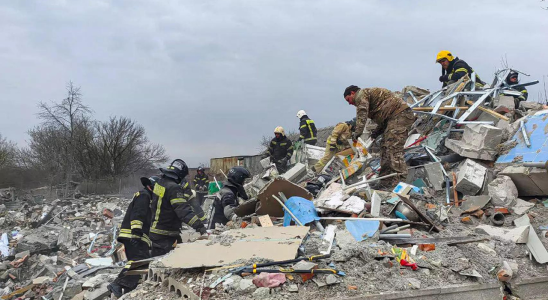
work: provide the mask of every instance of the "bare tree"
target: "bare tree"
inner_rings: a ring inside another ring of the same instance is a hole
[[[2,169],[6,167],[14,165],[16,163],[17,149],[16,144],[10,141],[9,141],[0,134],[0,169]]]
[[[141,170],[153,167],[158,164],[167,161],[164,148],[160,145],[148,143],[144,128],[128,118],[122,117],[113,117],[107,122],[97,124],[97,147],[100,159],[98,161],[101,167],[103,175],[115,177],[122,176]]]

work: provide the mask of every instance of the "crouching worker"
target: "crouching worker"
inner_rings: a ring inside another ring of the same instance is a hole
[[[355,118],[349,121],[338,123],[333,130],[331,134],[328,138],[326,144],[324,155],[313,167],[315,173],[320,173],[328,162],[335,156],[335,154],[346,149],[350,148],[348,141],[348,139],[352,139],[352,133],[354,130],[356,124],[356,120]]]
[[[234,221],[237,217],[234,211],[239,205],[238,197],[248,201],[248,197],[243,186],[245,179],[250,178],[251,176],[248,170],[243,167],[232,167],[227,174],[227,181],[223,182],[223,187],[220,192],[220,200],[218,197],[214,203],[214,209],[213,218],[211,223],[212,228],[215,228],[215,224],[217,223],[225,225],[230,221]]]
[[[160,179],[156,175],[149,178],[144,177],[140,179],[144,188],[135,194],[131,203],[130,203],[122,222],[118,241],[124,245],[126,255],[128,262],[119,274],[116,280],[108,285],[108,290],[117,297],[121,297],[125,293],[134,290],[137,286],[141,277],[140,275],[132,275],[126,276],[125,273],[130,269],[132,262],[149,258],[150,256],[149,251],[151,244],[149,237],[151,215],[150,204],[155,183]]]

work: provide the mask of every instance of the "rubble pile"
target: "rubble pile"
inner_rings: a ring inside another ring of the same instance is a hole
[[[458,291],[464,297],[480,298],[472,293],[481,285],[483,298],[529,299],[531,291],[518,287],[525,280],[548,281],[548,198],[548,164],[548,106],[521,101],[516,110],[513,89],[502,81],[512,70],[496,72],[492,85],[479,90],[467,76],[440,91],[432,91],[406,86],[401,95],[417,115],[404,149],[408,170],[407,178],[395,173],[380,178],[379,144],[366,134],[333,157],[323,168],[315,173],[311,168],[324,154],[324,148],[297,143],[287,172],[281,174],[268,159],[261,161],[264,170],[244,186],[251,199],[240,203],[234,212],[238,217],[225,224],[215,224],[209,235],[201,236],[188,228],[182,231],[182,243],[167,255],[132,263],[127,273],[143,275],[142,284],[119,299],[315,299],[348,298],[357,296],[419,299],[429,291],[436,295]],[[63,200],[31,205],[24,201],[14,208],[2,206],[0,250],[4,259],[0,267],[4,299],[102,299],[110,297],[106,287],[114,279],[126,260],[123,249],[115,240],[128,200],[115,198],[89,198],[79,195],[79,200]],[[205,197],[202,209],[210,215],[218,190]],[[399,178],[399,183],[388,186],[380,179]]]
[[[0,266],[0,296],[4,299],[103,299],[110,294],[106,289],[108,282],[113,280],[125,262],[124,249],[119,247],[116,241],[117,224],[121,222],[123,212],[130,200],[112,197],[93,196],[73,200],[37,201],[23,200],[18,198],[0,205],[0,227],[2,234],[0,241],[0,248],[2,259]],[[10,204],[8,209],[5,204]]]

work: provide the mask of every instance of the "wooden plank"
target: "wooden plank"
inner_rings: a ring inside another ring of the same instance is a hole
[[[258,217],[260,223],[262,227],[272,227],[273,225],[272,221],[271,220],[269,215],[267,214],[268,215],[263,215]]]
[[[431,219],[420,211],[414,204],[412,201],[400,195],[398,195],[403,202],[405,203],[414,210],[415,210],[421,219],[432,227],[436,232],[441,232],[439,231],[443,230],[443,227],[435,225]]]

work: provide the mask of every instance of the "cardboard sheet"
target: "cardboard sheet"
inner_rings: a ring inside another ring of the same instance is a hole
[[[296,196],[304,198],[312,201],[313,196],[305,189],[293,183],[282,178],[277,178],[269,183],[257,196],[257,198],[260,202],[260,204],[256,211],[257,215],[263,215],[267,214],[273,217],[283,217],[284,213],[282,208],[280,204],[271,196],[274,195],[279,198],[279,192],[283,192],[285,196],[289,199],[291,197]]]
[[[212,241],[198,241],[191,243],[185,243],[177,245],[176,249],[160,261],[167,267],[187,269],[185,268],[209,267],[229,265],[238,260],[243,259],[247,260],[255,258],[261,258],[270,259],[276,261],[293,259],[296,257],[298,249],[303,239],[309,231],[309,227],[303,226],[293,226],[289,227],[268,227],[248,228],[226,231],[224,235],[230,235],[234,240],[230,245],[225,246],[218,243],[207,245]]]

